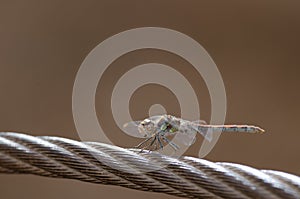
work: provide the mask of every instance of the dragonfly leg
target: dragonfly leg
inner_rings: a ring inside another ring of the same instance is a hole
[[[158,145],[156,141],[155,144],[155,151],[158,150]]]
[[[167,142],[175,151],[179,150],[179,147],[167,138],[164,136],[162,136],[163,140]]]
[[[161,148],[158,148],[162,150],[164,146],[163,145],[159,137],[159,135],[157,135],[157,139],[159,143],[160,147]]]
[[[150,148],[151,147],[152,147],[154,143],[155,143],[155,149],[153,150],[156,150],[157,146],[157,144],[155,142],[157,140],[157,136],[155,136],[151,143],[149,143],[151,144],[146,147],[150,147],[149,148],[149,153],[151,149]]]
[[[154,137],[150,137],[148,138],[136,146],[135,148],[139,148],[144,144],[153,138]],[[143,150],[142,148],[142,150],[141,153]],[[144,146],[144,148],[145,148],[145,147]]]

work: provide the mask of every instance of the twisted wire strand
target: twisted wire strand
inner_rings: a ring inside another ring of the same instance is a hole
[[[247,166],[238,164],[221,162],[215,163],[206,160],[190,157],[182,157],[178,159],[162,155],[158,153],[141,152],[134,149],[126,149],[101,143],[93,142],[81,142],[65,138],[45,136],[36,137],[18,133],[5,132],[0,134],[0,173],[13,174],[32,174],[49,177],[75,179],[86,182],[126,187],[131,189],[164,193],[181,197],[192,198],[226,198],[245,199],[249,198],[270,199],[293,199],[300,198],[300,177],[290,174],[278,171],[266,170],[260,170]]]

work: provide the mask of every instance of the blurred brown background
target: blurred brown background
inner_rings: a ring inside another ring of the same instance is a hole
[[[147,26],[165,27],[179,31],[190,36],[202,44],[214,60],[222,75],[226,88],[228,102],[226,123],[247,123],[256,124],[266,129],[267,133],[263,135],[222,135],[215,147],[206,158],[213,161],[224,161],[241,163],[260,168],[280,170],[300,175],[299,141],[300,137],[299,130],[300,108],[299,104],[300,64],[299,54],[300,38],[300,1],[292,1],[191,1],[168,0],[162,1],[74,1],[9,1],[1,0],[0,5],[0,88],[1,92],[0,103],[0,130],[23,132],[33,135],[55,135],[79,140],[72,117],[72,89],[76,73],[87,54],[99,43],[112,35],[128,29]],[[96,185],[69,180],[61,180],[25,175],[0,175],[0,188],[1,198],[90,198],[108,197],[113,198],[142,198],[173,197],[152,193],[148,193],[116,187]],[[155,62],[167,64],[186,74],[200,99],[201,113],[203,119],[208,120],[210,116],[210,103],[208,93],[201,77],[196,76],[187,62],[172,54],[156,50],[143,50],[130,53],[119,58],[112,64],[99,84],[96,97],[98,114],[109,115],[105,120],[106,128],[118,131],[111,120],[107,106],[110,101],[111,86],[110,82],[115,81],[121,69],[144,63]],[[169,112],[175,114],[180,113],[175,99],[170,105],[167,99],[172,95],[160,86],[148,85],[138,90],[132,98],[131,112],[135,118],[144,117],[152,103],[161,103],[166,105]],[[122,146],[129,146],[137,141],[129,137],[127,142],[117,140],[118,136],[112,136],[116,144]],[[185,154],[196,156],[201,142],[200,138]]]

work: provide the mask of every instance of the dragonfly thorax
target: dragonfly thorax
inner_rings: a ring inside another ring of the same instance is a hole
[[[141,122],[140,123],[138,127],[139,128],[139,132],[145,137],[150,137],[157,133],[164,134],[171,134],[176,132],[179,130],[171,123],[171,119],[170,116],[166,115],[160,115],[162,116],[157,116],[151,117],[146,119]]]

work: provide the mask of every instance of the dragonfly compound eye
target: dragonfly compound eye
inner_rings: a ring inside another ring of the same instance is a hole
[[[143,127],[144,126],[149,125],[151,122],[152,121],[148,119],[146,119],[144,120],[140,123]]]

